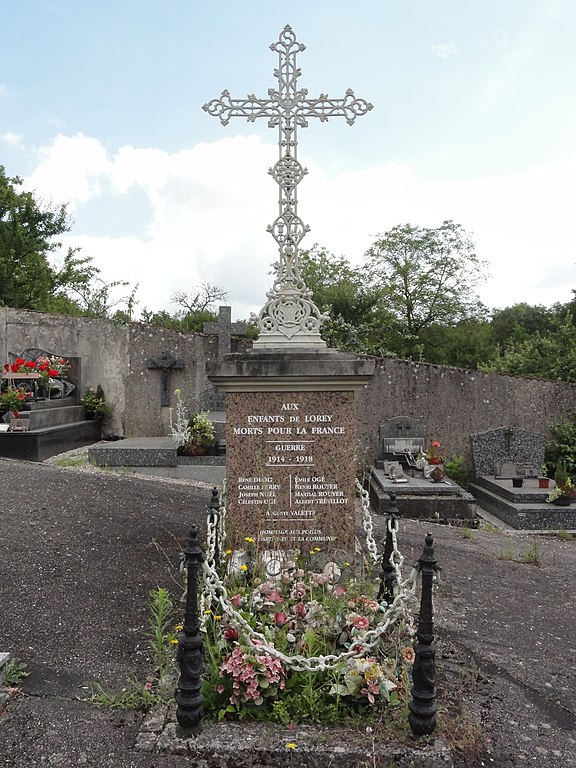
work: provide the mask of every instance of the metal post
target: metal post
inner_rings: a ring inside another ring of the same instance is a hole
[[[199,620],[197,587],[198,571],[204,559],[203,553],[198,541],[198,527],[193,525],[190,532],[190,540],[185,552],[187,567],[187,590],[184,623],[177,651],[177,660],[180,670],[176,693],[176,701],[177,735],[183,739],[192,735],[196,736],[202,731],[203,702],[201,677],[203,664],[203,641]]]
[[[394,599],[394,592],[397,582],[397,578],[395,570],[391,563],[391,559],[393,552],[393,545],[392,530],[397,531],[398,526],[397,519],[399,515],[398,509],[395,504],[396,502],[396,495],[393,491],[389,493],[390,503],[386,519],[386,536],[384,550],[382,557],[382,568],[380,574],[380,585],[377,597],[378,601],[385,600],[389,606]]]
[[[413,686],[411,692],[412,699],[409,703],[409,723],[413,734],[417,736],[428,735],[434,731],[436,724],[435,655],[433,619],[432,588],[434,574],[437,569],[437,562],[434,555],[432,534],[427,534],[425,538],[425,546],[418,563],[422,576],[422,584],[420,608],[413,672]]]

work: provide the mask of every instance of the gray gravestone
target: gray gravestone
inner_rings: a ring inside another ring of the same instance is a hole
[[[246,335],[247,324],[243,322],[238,322],[232,323],[231,318],[231,307],[227,306],[219,306],[219,313],[217,321],[204,323],[203,330],[206,335],[218,335],[218,360],[222,359],[224,355],[230,353],[231,349],[231,337],[234,335]]]
[[[476,476],[493,475],[503,478],[509,478],[521,474],[528,477],[537,476],[543,463],[546,443],[546,436],[540,433],[532,432],[513,427],[503,427],[471,435],[471,444],[474,469]]]

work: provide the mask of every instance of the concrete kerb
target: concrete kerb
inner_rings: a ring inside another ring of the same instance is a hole
[[[297,725],[290,730],[283,726],[266,723],[235,723],[205,724],[200,736],[181,739],[176,733],[175,708],[157,707],[147,715],[138,734],[135,747],[139,751],[154,753],[168,753],[194,756],[196,768],[223,768],[228,765],[237,768],[293,768],[296,762],[300,768],[316,768],[320,765],[335,768],[385,768],[390,765],[399,768],[453,768],[452,751],[440,737],[431,738],[426,744],[416,746],[386,742],[376,729],[354,730],[347,728]]]

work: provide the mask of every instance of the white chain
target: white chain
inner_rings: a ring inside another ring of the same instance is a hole
[[[378,562],[378,557],[377,546],[373,536],[373,523],[370,508],[369,494],[367,490],[363,488],[358,479],[356,479],[356,488],[359,493],[361,498],[362,510],[363,526],[366,536],[366,544],[368,552],[374,564]]]
[[[217,601],[233,626],[249,639],[257,641],[258,650],[261,650],[278,659],[286,666],[296,671],[316,671],[336,668],[342,660],[354,657],[362,657],[376,645],[381,637],[405,612],[406,604],[415,596],[418,569],[414,568],[406,581],[401,584],[393,601],[386,609],[378,626],[359,638],[356,643],[361,649],[344,651],[338,655],[333,654],[306,658],[298,655],[289,656],[281,652],[267,642],[265,635],[253,629],[231,603],[224,585],[215,571],[205,562],[203,567],[207,594],[204,604],[213,606]]]
[[[346,650],[337,655],[333,654],[308,658],[298,655],[289,656],[281,652],[269,644],[264,634],[253,629],[230,601],[227,591],[215,568],[216,545],[219,541],[221,557],[224,557],[225,526],[226,510],[224,503],[225,490],[223,496],[218,518],[218,525],[213,527],[208,524],[207,539],[207,556],[203,566],[205,581],[205,588],[201,597],[201,603],[203,624],[212,611],[207,608],[219,604],[233,626],[248,638],[257,641],[257,647],[295,671],[315,671],[335,668],[343,660],[354,657],[361,657],[374,648],[382,636],[405,612],[407,603],[414,597],[419,569],[415,566],[406,580],[402,581],[401,569],[404,559],[398,548],[396,533],[398,527],[388,520],[388,529],[392,535],[393,549],[390,559],[397,580],[396,596],[384,612],[378,626],[359,637],[355,645],[359,646],[359,650]],[[368,551],[374,563],[378,562],[379,557],[373,535],[373,521],[370,513],[368,492],[356,480],[356,486],[360,493],[362,501],[363,523]]]

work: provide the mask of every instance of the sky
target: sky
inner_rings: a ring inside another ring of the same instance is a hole
[[[451,218],[471,234],[478,256],[488,262],[489,279],[478,289],[481,300],[492,309],[523,302],[548,305],[569,301],[576,286],[576,253],[573,234],[576,163],[576,108],[575,67],[576,3],[569,0],[297,0],[282,4],[259,0],[0,0],[0,164],[45,202],[67,203],[73,225],[63,244],[93,258],[104,279],[138,284],[136,312],[178,309],[171,299],[175,291],[195,292],[203,282],[226,289],[234,319],[245,319],[265,303],[277,255],[275,241],[265,230],[278,214],[278,187],[267,171],[278,159],[277,131],[261,119],[251,123],[236,117],[225,127],[201,108],[227,88],[233,98],[264,97],[273,86],[277,55],[269,49],[287,23],[307,49],[298,55],[299,83],[313,99],[323,93],[338,99],[350,87],[375,108],[350,127],[343,118],[313,120],[298,135],[299,159],[309,172],[298,187],[299,215],[311,228],[301,247],[320,245],[358,266],[377,236],[400,224],[434,228]]]

